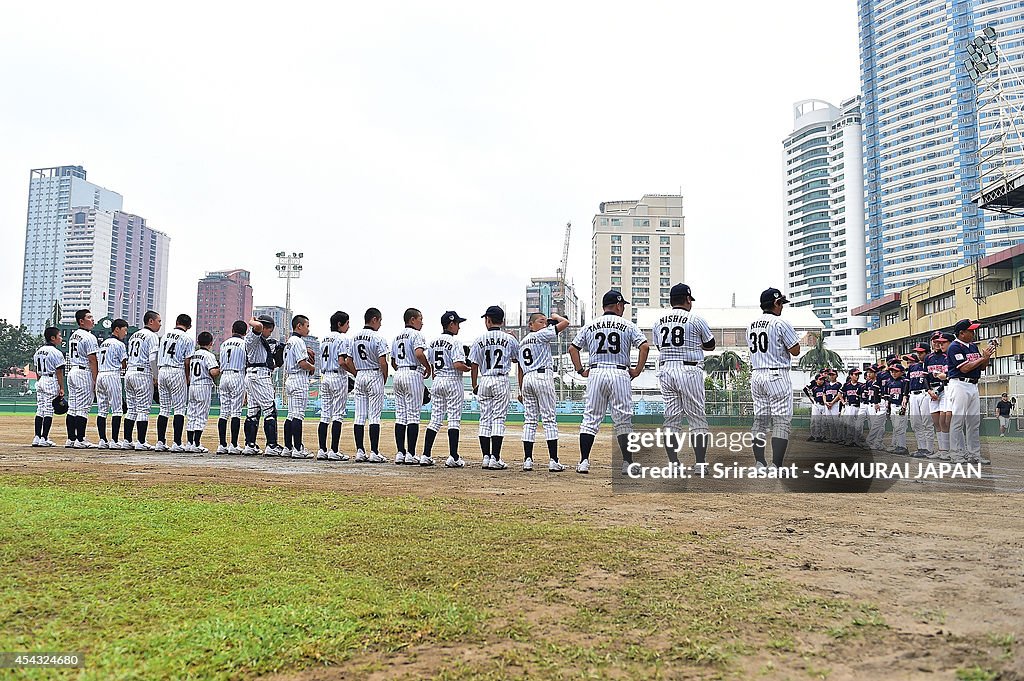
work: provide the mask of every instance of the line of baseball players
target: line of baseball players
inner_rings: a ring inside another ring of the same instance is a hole
[[[902,455],[962,463],[991,463],[980,454],[980,406],[976,382],[995,349],[993,344],[981,351],[974,343],[974,334],[979,325],[971,320],[959,320],[951,332],[935,332],[930,339],[930,349],[922,343],[914,348],[915,355],[889,355],[884,364],[865,368],[866,380],[860,381],[861,371],[855,368],[848,371],[846,383],[839,383],[837,370],[831,369],[820,373],[802,391],[812,401],[810,441],[827,442]],[[912,454],[907,447],[908,422],[917,438],[917,449]],[[892,424],[891,446],[885,447],[884,441],[887,418]]]
[[[403,313],[404,329],[390,344],[379,332],[383,314],[375,307],[365,311],[363,328],[351,335],[349,314],[334,312],[317,358],[303,339],[310,333],[308,317],[295,315],[289,340],[278,348],[271,317],[234,322],[232,336],[213,354],[210,333],[199,333],[197,347],[188,335],[192,319],[179,314],[175,328],[159,339],[160,315],[147,311],[143,327],[124,343],[128,323],[116,319],[112,336],[99,346],[91,332],[93,318],[87,309],[76,312],[78,327],[69,340],[67,447],[94,447],[85,439],[86,417],[96,395],[99,399],[98,429],[101,447],[180,452],[207,453],[201,442],[215,378],[220,378],[219,453],[347,461],[339,446],[349,391],[355,400],[355,462],[386,463],[380,447],[380,422],[388,370],[394,370],[396,464],[430,466],[436,437],[445,425],[449,451],[445,467],[465,467],[459,448],[464,373],[469,372],[481,406],[479,437],[484,469],[506,470],[502,447],[511,395],[509,376],[514,363],[524,409],[523,470],[533,470],[533,448],[538,426],[543,424],[551,471],[560,472],[551,345],[569,322],[560,316],[531,315],[527,333],[521,341],[504,331],[505,311],[493,305],[482,316],[487,331],[466,347],[456,337],[465,318],[450,310],[441,317],[442,335],[427,343],[421,311],[411,307]],[[965,319],[954,327],[958,340],[943,354],[944,334],[932,338],[936,351],[926,356],[923,347],[907,381],[900,362],[872,371],[863,384],[854,370],[845,387],[822,376],[805,390],[815,403],[811,437],[880,448],[886,414],[894,419],[894,453],[905,453],[906,410],[909,405],[919,439],[918,456],[932,456],[929,421],[940,438],[936,458],[948,455],[952,424],[954,454],[965,460],[980,460],[976,382],[994,348],[979,352],[972,341],[977,324]],[[589,456],[601,422],[609,409],[625,472],[634,464],[626,442],[632,429],[632,381],[643,371],[650,348],[641,329],[622,316],[628,302],[614,289],[602,296],[603,313],[579,330],[568,349],[575,372],[588,379],[581,427],[579,473],[589,473]],[[705,464],[709,433],[704,394],[703,353],[716,347],[706,320],[691,311],[695,299],[687,284],[676,284],[670,291],[671,309],[652,327],[653,342],[659,349],[658,379],[665,405],[666,455],[677,464],[684,416],[696,464]],[[790,364],[801,348],[795,329],[780,315],[787,300],[780,290],[771,287],[760,294],[762,314],[746,331],[752,372],[754,455],[756,466],[781,467],[788,446],[793,410]],[[63,396],[59,330],[50,327],[35,360],[39,375],[35,446],[54,446],[48,436],[55,397]],[[316,454],[306,449],[303,430],[310,380],[320,359],[321,413]],[[286,407],[283,445],[279,443],[272,374],[280,365],[286,374]],[[146,432],[154,391],[160,402],[156,446],[146,444]],[[428,399],[434,401],[421,452],[417,453],[421,408]],[[123,440],[119,440],[121,404],[119,378],[123,373],[127,403]],[[840,436],[837,405],[847,405],[847,428]],[[267,443],[264,451],[256,443],[261,418]],[[173,418],[172,444],[166,444],[167,424]],[[424,387],[427,378],[434,378],[429,394]],[[111,438],[106,430],[108,414],[111,420]],[[765,458],[770,441],[772,462]]]

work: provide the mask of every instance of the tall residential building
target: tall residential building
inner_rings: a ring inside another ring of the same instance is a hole
[[[65,265],[65,240],[69,212],[74,207],[84,206],[103,211],[113,211],[122,209],[122,196],[87,181],[85,169],[81,166],[60,166],[56,167],[32,169],[30,173],[24,256],[21,313],[20,321],[33,333],[41,334],[55,302],[62,298],[64,291],[63,276]]]
[[[783,142],[785,277],[786,293],[793,306],[810,306],[823,324],[825,336],[855,336],[867,328],[867,318],[853,316],[850,311],[866,301],[865,249],[859,96],[843,101],[839,108],[820,100],[804,100],[794,105],[794,130]]]
[[[983,212],[970,200],[979,190],[979,147],[994,135],[991,125],[982,129],[979,137],[976,91],[964,65],[967,42],[990,23],[1003,38],[999,48],[1003,62],[1001,68],[1020,76],[1024,47],[1019,36],[1024,29],[1024,14],[1019,0],[858,0],[859,13],[867,248],[868,299],[875,300],[983,256],[987,249],[1008,246],[1024,238],[1023,221]]]
[[[196,328],[196,332],[209,331],[213,336],[214,347],[218,347],[222,341],[232,335],[231,326],[238,319],[249,321],[253,315],[253,297],[249,271],[242,269],[210,272],[198,282]]]
[[[290,333],[290,322],[287,318],[287,312],[286,308],[279,306],[259,306],[253,308],[253,316],[258,317],[263,315],[267,315],[275,321],[275,329],[272,336],[281,342],[287,338],[286,333]]]
[[[131,326],[142,327],[145,311],[154,310],[166,317],[166,285],[169,239],[164,233],[146,228],[144,218],[119,211],[105,211],[90,207],[72,207],[67,217],[64,232],[64,266],[61,294],[62,323],[73,323],[75,310],[89,308],[97,320],[105,316],[125,318]]]
[[[133,326],[142,327],[145,312],[151,310],[158,312],[166,320],[167,290],[167,278],[170,238],[164,233],[150,228],[143,217],[115,210],[112,225],[113,229],[108,298],[111,302],[110,311],[111,316],[124,318]]]
[[[603,202],[592,222],[592,312],[598,316],[603,309],[601,302],[603,294],[610,289],[618,289],[631,304],[627,309],[635,323],[637,307],[668,306],[671,286],[684,280],[684,230],[683,197],[678,195],[649,194],[640,200]]]
[[[566,283],[563,295],[561,281],[555,277],[531,277],[531,283],[526,289],[526,304],[525,311],[526,315],[538,312],[556,313],[567,318],[573,327],[580,325],[580,309],[578,297],[571,283]]]

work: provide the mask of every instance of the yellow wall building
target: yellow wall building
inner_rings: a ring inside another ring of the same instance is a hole
[[[880,359],[891,353],[906,354],[919,342],[927,342],[934,331],[951,331],[956,321],[966,318],[979,321],[982,327],[977,332],[978,344],[982,345],[994,336],[1000,339],[1000,346],[985,372],[988,381],[1006,382],[1008,377],[1024,373],[1024,245],[1019,245],[981,258],[976,265],[967,265],[868,303],[853,310],[852,314],[876,317],[877,322],[859,336],[861,347],[871,349]]]

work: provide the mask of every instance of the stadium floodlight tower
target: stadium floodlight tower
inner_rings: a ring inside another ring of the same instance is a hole
[[[285,328],[285,337],[290,331],[290,327],[292,315],[291,304],[291,280],[299,278],[302,270],[301,260],[305,254],[292,252],[291,254],[281,251],[276,254],[278,261],[276,268],[279,278],[286,278],[286,315],[285,324],[289,326]]]
[[[1024,112],[1020,103],[1024,93],[1024,75],[1005,69],[1000,56],[997,30],[992,26],[987,26],[965,46],[968,59],[962,63],[977,90],[976,99],[979,128],[983,129],[983,120],[991,116],[995,119],[994,134],[978,148],[979,192],[972,199],[980,208],[1024,218],[1024,150],[1021,146]]]

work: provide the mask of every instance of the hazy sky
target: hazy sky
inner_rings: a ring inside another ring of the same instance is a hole
[[[502,301],[515,319],[530,275],[553,275],[561,255],[564,223],[574,222],[568,273],[589,309],[591,220],[601,200],[638,199],[645,193],[683,193],[686,219],[686,277],[700,305],[755,304],[760,289],[782,285],[781,139],[792,130],[792,102],[816,96],[836,103],[859,90],[856,5],[852,0],[710,3],[676,2],[482,3],[139,3],[25,2],[5,5],[0,28],[0,219],[5,245],[0,254],[0,317],[19,318],[28,169],[63,164],[84,164],[90,181],[123,194],[125,208],[171,236],[169,314],[195,311],[196,282],[208,270],[242,267],[252,271],[256,304],[284,304],[284,282],[274,272],[276,250],[304,251],[304,276],[293,284],[293,309],[313,317],[313,334],[325,333],[329,313],[342,308],[357,317],[371,304],[384,310],[384,332],[397,332],[406,306],[421,307],[432,335],[445,308],[460,311],[474,332],[487,305]]]

